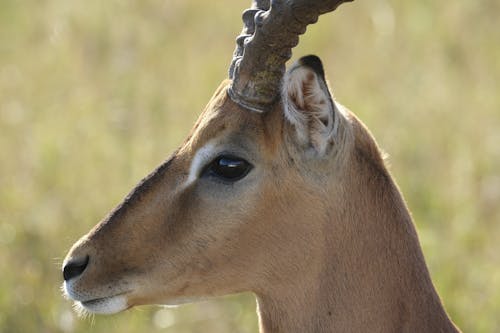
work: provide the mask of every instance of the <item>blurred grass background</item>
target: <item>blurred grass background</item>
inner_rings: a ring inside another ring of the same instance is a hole
[[[253,295],[241,295],[178,308],[140,307],[115,316],[78,319],[60,292],[60,264],[70,246],[113,207],[144,176],[180,144],[220,81],[225,78],[237,35],[241,28],[240,13],[251,1],[130,1],[0,0],[0,332],[258,332]],[[318,54],[323,60],[337,98],[362,118],[391,157],[392,170],[412,210],[435,284],[452,318],[466,332],[500,332],[500,26],[498,22],[499,0],[470,1],[466,0],[430,1],[360,0],[343,6],[310,28],[293,55]]]

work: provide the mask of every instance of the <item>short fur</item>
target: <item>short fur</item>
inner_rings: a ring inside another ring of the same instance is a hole
[[[114,312],[138,305],[155,303],[166,304],[247,291],[254,292],[257,299],[261,333],[324,332],[458,332],[445,311],[431,281],[408,209],[384,162],[377,144],[365,126],[353,114],[331,99],[319,59],[308,57],[292,67],[285,78],[283,102],[263,114],[248,111],[237,105],[226,94],[229,81],[223,82],[193,128],[190,136],[172,157],[149,176],[107,217],[72,247],[64,264],[85,256],[90,257],[88,265],[81,275],[66,282],[65,289],[69,296],[89,311]],[[230,185],[193,173],[191,166],[194,157],[209,141],[212,146],[203,153],[214,155],[228,151],[247,159],[255,167],[246,177]],[[116,301],[106,308],[93,308],[91,300],[98,299],[104,304],[115,295],[126,298],[126,304],[121,309]]]

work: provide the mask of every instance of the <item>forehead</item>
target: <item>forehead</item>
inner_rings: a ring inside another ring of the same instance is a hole
[[[216,92],[196,123],[184,147],[187,151],[195,152],[208,143],[222,145],[229,145],[238,146],[254,150],[255,149],[264,152],[275,149],[279,141],[280,127],[279,121],[272,117],[273,110],[265,114],[247,110],[237,105],[228,97],[226,89],[228,83],[224,82]]]

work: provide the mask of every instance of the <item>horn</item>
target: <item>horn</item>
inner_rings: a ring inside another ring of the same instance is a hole
[[[248,109],[264,113],[270,106],[278,101],[280,97],[281,82],[285,71],[285,63],[291,58],[291,49],[298,44],[299,36],[305,32],[307,25],[317,22],[319,15],[335,10],[342,2],[349,2],[354,0],[254,0],[250,9],[245,10],[242,17],[244,24],[243,30],[236,40],[237,44],[229,71],[229,76],[232,82],[228,90],[229,95],[234,102]]]

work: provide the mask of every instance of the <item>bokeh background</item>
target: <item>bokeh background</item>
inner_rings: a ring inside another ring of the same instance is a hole
[[[62,299],[60,264],[71,244],[104,216],[141,179],[181,143],[207,101],[226,73],[241,25],[240,14],[250,1],[142,0],[76,1],[54,0],[0,0],[0,332],[257,332],[254,298],[249,293],[176,308],[142,307],[109,317],[77,318],[69,301]],[[412,210],[432,276],[449,313],[464,332],[500,332],[500,29],[498,0],[454,0],[436,1],[358,0],[323,18],[307,31],[293,57],[313,53],[321,56],[337,99],[360,115],[390,156],[392,170]]]

